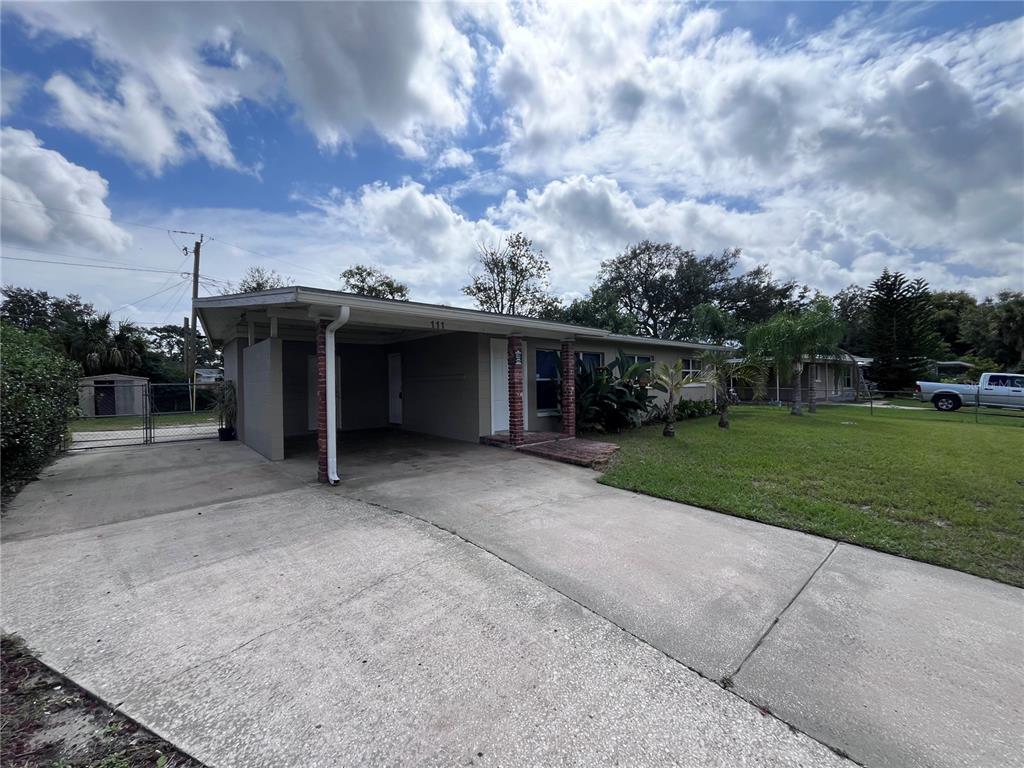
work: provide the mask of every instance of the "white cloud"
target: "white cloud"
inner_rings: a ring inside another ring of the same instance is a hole
[[[472,165],[474,161],[472,154],[458,147],[449,147],[441,153],[435,165],[437,169],[454,168],[464,168]]]
[[[58,152],[43,148],[42,142],[31,132],[4,127],[0,144],[0,190],[2,194],[2,235],[5,243],[44,246],[51,244],[78,244],[97,247],[105,251],[121,252],[131,244],[131,236],[110,220],[111,213],[104,201],[107,195],[107,182],[97,173],[70,162]]]
[[[95,82],[84,85],[66,72],[52,77],[46,90],[57,100],[57,118],[69,127],[93,137],[154,173],[196,154],[217,165],[240,169],[220,114],[245,99],[271,106],[281,101],[293,105],[299,118],[324,148],[335,149],[373,130],[411,157],[425,157],[432,142],[462,128],[467,123],[476,62],[474,48],[456,26],[445,5],[401,3],[278,3],[142,4],[77,3],[62,5],[24,4],[13,7],[32,28],[86,42],[108,67],[100,69]],[[130,123],[143,132],[132,135],[124,123]]]
[[[28,74],[16,72],[3,68],[0,72],[0,113],[6,121],[10,114],[17,106],[32,83],[32,78]]]

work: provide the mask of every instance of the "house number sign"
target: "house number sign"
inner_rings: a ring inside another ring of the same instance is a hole
[[[437,329],[441,330],[445,329],[444,321],[432,320],[431,323],[431,329]]]
[[[522,350],[517,348],[514,352],[514,366],[521,366],[523,357],[522,356]]]

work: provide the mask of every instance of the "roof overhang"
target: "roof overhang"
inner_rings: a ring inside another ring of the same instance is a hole
[[[206,333],[216,345],[245,334],[250,323],[257,327],[259,336],[265,337],[267,328],[273,319],[282,338],[311,338],[317,321],[336,317],[340,307],[349,307],[350,317],[338,339],[380,343],[443,333],[463,331],[507,336],[515,334],[552,340],[567,339],[603,340],[611,344],[658,346],[692,349],[726,349],[718,346],[618,335],[605,330],[563,323],[418,302],[376,299],[354,294],[299,286],[294,286],[252,293],[199,298],[193,302]]]

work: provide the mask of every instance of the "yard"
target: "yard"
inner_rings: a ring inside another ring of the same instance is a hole
[[[1023,419],[985,415],[977,425],[972,412],[951,414],[876,409],[873,416],[864,406],[822,406],[817,414],[796,418],[783,409],[750,406],[734,408],[731,430],[719,430],[714,417],[679,422],[675,440],[661,437],[661,426],[646,427],[610,437],[622,449],[601,483],[824,536],[1018,585],[1024,586],[1024,424]]]
[[[112,416],[110,417],[82,418],[74,420],[69,423],[69,429],[72,433],[140,429],[143,425],[143,416]],[[170,426],[181,426],[203,424],[214,424],[218,422],[217,417],[211,410],[204,411],[153,414],[153,427]]]

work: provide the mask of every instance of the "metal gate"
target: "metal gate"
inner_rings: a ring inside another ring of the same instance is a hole
[[[223,384],[219,382],[206,384],[170,383],[153,384],[144,381],[97,377],[79,384],[77,413],[69,423],[67,447],[72,450],[102,447],[141,445],[157,442],[215,438],[220,425],[216,407]]]

